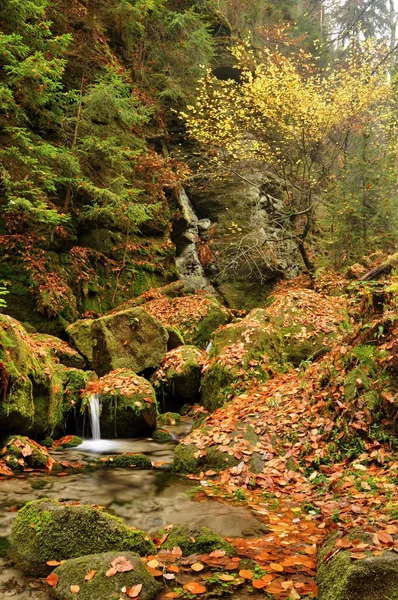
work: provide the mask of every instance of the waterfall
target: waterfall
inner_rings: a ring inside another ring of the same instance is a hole
[[[98,395],[91,395],[89,399],[90,409],[90,418],[92,437],[93,440],[100,440],[101,438],[100,428],[99,407],[99,399]]]

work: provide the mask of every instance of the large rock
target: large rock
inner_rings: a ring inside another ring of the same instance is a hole
[[[158,367],[167,351],[168,333],[159,320],[142,308],[138,307],[105,316],[99,319],[94,320],[92,326],[93,354],[93,368],[100,377],[116,369],[130,369],[139,373],[148,368],[154,368]]]
[[[100,406],[100,424],[102,438],[113,438],[118,437],[125,438],[150,435],[156,426],[157,404],[155,393],[149,381],[133,372],[126,369],[118,369],[99,379],[88,384],[82,400],[83,409],[89,410],[89,400],[92,395],[98,395]]]
[[[283,345],[279,333],[273,329],[268,320],[266,311],[262,309],[254,309],[243,319],[228,325],[217,332],[213,340],[210,355],[210,363],[204,368],[201,387],[201,402],[207,409],[212,411],[221,406],[234,393],[238,393],[235,384],[243,390],[246,382],[255,377],[260,380],[266,380],[272,372],[271,364],[277,363],[283,356]]]
[[[179,547],[182,551],[184,556],[199,554],[209,553],[216,550],[225,550],[228,555],[232,557],[235,553],[235,548],[227,542],[219,535],[212,531],[207,527],[190,525],[180,525],[172,527],[168,532],[161,530],[157,535],[161,540],[166,532],[168,534],[166,540],[162,543],[161,548],[171,550],[175,547]]]
[[[0,315],[0,433],[27,433],[41,436],[62,433],[67,415],[73,405],[79,401],[80,389],[84,387],[89,376],[87,372],[60,363],[61,360],[70,364],[79,358],[78,353],[62,341],[52,337],[32,335],[16,320],[6,315]]]
[[[0,466],[5,467],[11,471],[9,474],[21,472],[25,469],[44,469],[51,470],[55,461],[49,455],[47,448],[24,436],[11,436],[1,442],[2,447],[0,451]],[[3,470],[1,474],[6,474]]]
[[[204,351],[200,350],[194,346],[181,346],[167,353],[159,368],[152,377],[153,384],[160,401],[171,402],[177,406],[181,406],[187,403],[193,403],[198,399],[201,377],[202,368],[207,356]]]
[[[91,330],[93,319],[82,319],[73,323],[66,328],[66,331],[73,345],[74,345],[81,355],[85,357],[89,363],[92,363],[93,355],[92,341]]]
[[[224,307],[220,303],[216,298],[202,294],[196,294],[194,295],[172,298],[164,296],[150,301],[145,304],[145,309],[159,320],[166,328],[171,327],[178,332],[187,345],[195,345],[202,349],[206,348],[215,330],[221,325],[228,323],[231,319],[231,313]]]
[[[130,552],[122,552],[118,551],[90,555],[68,560],[54,571],[58,578],[58,582],[52,594],[56,600],[72,600],[76,597],[80,600],[111,600],[126,597],[121,588],[131,588],[141,583],[142,588],[139,594],[139,600],[150,600],[155,597],[161,587],[147,570],[144,563],[137,555]],[[112,576],[106,576],[107,572],[112,568],[112,563],[115,565],[120,564],[122,569],[126,566],[130,569],[129,561],[134,567],[127,571],[118,572]],[[71,593],[71,586],[79,586],[79,591],[77,595]],[[85,578],[88,573],[94,571],[94,575],[88,582]]]
[[[337,536],[332,534],[323,547],[319,555],[317,575],[318,595],[318,600],[382,600],[398,598],[398,554],[386,551],[378,556],[374,556],[369,552],[368,558],[358,559],[352,559],[349,551],[340,548],[339,552],[333,556]],[[352,541],[358,538],[358,532],[353,531],[349,536]],[[360,539],[371,543],[371,537],[361,535]],[[331,557],[326,561],[322,560],[327,556]]]
[[[196,431],[204,436],[208,436],[209,440],[213,437],[213,443],[205,449],[199,449],[195,439],[189,434],[177,445],[174,451],[174,457],[173,468],[176,473],[187,474],[197,473],[208,470],[221,471],[230,467],[237,466],[241,460],[245,459],[250,466],[252,472],[261,473],[265,463],[264,457],[256,448],[260,438],[249,424],[239,423],[227,434],[218,434],[218,427],[211,428],[206,423]],[[242,448],[247,450],[247,454],[243,454]],[[236,446],[241,449],[237,452]]]
[[[314,359],[320,354],[327,351],[339,334],[339,326],[345,315],[345,302],[340,298],[329,298],[305,288],[290,290],[282,289],[274,296],[270,305],[265,308],[252,310],[245,318],[234,322],[218,330],[213,338],[209,364],[204,369],[201,387],[201,401],[208,410],[214,410],[234,395],[241,393],[254,381],[263,382],[275,371],[283,371],[292,366],[297,366],[303,361]]]
[[[50,571],[46,562],[52,560],[63,560],[91,554],[113,550],[135,552],[142,556],[155,553],[155,546],[147,534],[139,530],[132,530],[120,519],[98,509],[85,505],[67,505],[54,500],[46,498],[27,503],[19,512],[14,522],[12,532],[10,554],[20,569],[27,573],[39,576],[45,575]]]

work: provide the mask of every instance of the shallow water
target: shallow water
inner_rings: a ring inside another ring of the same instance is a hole
[[[97,468],[91,472],[74,473],[63,476],[40,473],[28,473],[24,477],[0,481],[0,537],[9,537],[17,509],[32,500],[47,497],[65,501],[76,501],[103,506],[112,513],[122,518],[127,524],[144,530],[152,534],[165,525],[193,524],[206,526],[226,537],[259,537],[266,531],[263,525],[245,508],[210,500],[199,502],[193,499],[194,489],[197,484],[184,477],[173,475],[171,469],[175,444],[171,443],[161,444],[147,438],[128,440],[88,440],[76,448],[53,452],[53,457],[58,461],[80,461],[90,464],[107,455],[127,452],[144,453],[158,466],[152,470]],[[8,563],[0,560],[0,599],[11,597],[17,600],[47,600],[48,594],[45,589],[31,589],[28,580]],[[168,428],[178,438],[186,432],[190,424],[185,424]]]

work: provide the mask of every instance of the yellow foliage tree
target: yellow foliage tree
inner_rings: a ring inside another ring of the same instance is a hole
[[[340,68],[321,72],[316,67],[313,57],[303,52],[285,55],[279,51],[265,50],[259,58],[245,44],[235,48],[234,53],[241,72],[240,81],[219,81],[208,71],[199,83],[197,103],[183,114],[189,134],[212,151],[213,161],[224,169],[226,165],[240,174],[247,161],[258,163],[264,175],[264,182],[275,182],[281,192],[277,202],[283,201],[283,210],[276,209],[297,244],[307,268],[311,271],[312,267],[304,246],[304,240],[311,229],[317,205],[322,201],[323,194],[335,181],[333,169],[337,163],[343,162],[350,134],[373,119],[377,107],[385,106],[390,92],[390,85],[384,65],[380,60],[380,51],[369,43],[360,54],[352,54]]]

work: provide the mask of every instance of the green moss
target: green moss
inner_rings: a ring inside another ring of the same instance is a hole
[[[163,413],[158,415],[158,419],[157,420],[159,424],[164,425],[172,425],[179,424],[181,421],[181,415],[178,413],[170,412],[166,412],[168,413]]]
[[[132,587],[139,584],[143,586],[139,596],[140,600],[150,600],[155,597],[161,586],[148,572],[144,564],[137,555],[124,551],[118,551],[90,555],[68,560],[54,571],[58,578],[58,583],[52,594],[56,600],[72,600],[76,597],[80,600],[120,600],[122,587]],[[121,556],[132,562],[134,569],[123,573],[118,573],[111,577],[105,576],[113,560]],[[77,596],[70,592],[70,585],[79,585],[80,590]],[[85,575],[92,570],[96,571],[94,578],[90,581],[85,581]]]
[[[189,343],[197,346],[202,349],[206,349],[206,348],[214,333],[218,327],[225,324],[229,321],[229,317],[227,315],[222,309],[220,304],[215,299],[212,307],[211,306],[207,314],[196,326],[194,331],[191,335],[191,339]]]
[[[103,317],[94,321],[92,325],[93,353],[93,366],[97,374],[101,376],[115,369],[130,369],[138,373],[146,369],[159,366],[167,351],[167,345],[168,335],[166,330],[160,322],[142,308],[133,308]]]
[[[108,458],[107,461],[103,461],[103,465],[107,467],[120,468],[152,469],[152,464],[150,459],[146,456],[142,454],[121,454]]]
[[[7,557],[9,551],[10,545],[9,539],[4,537],[0,537],[0,558],[4,558]]]
[[[33,490],[34,489],[40,490],[45,488],[49,483],[50,482],[46,479],[42,478],[37,478],[33,479],[29,479],[29,482]]]
[[[236,553],[234,547],[223,539],[223,538],[206,527],[183,525],[179,526],[175,526],[168,532],[168,536],[161,546],[161,548],[172,550],[176,546],[180,548],[185,556],[195,554],[209,553],[215,550],[225,550],[228,556],[232,556]],[[166,532],[166,530],[161,530],[157,535],[160,539]]]
[[[171,434],[167,430],[163,429],[157,429],[153,432],[152,437],[152,439],[157,442],[163,443],[165,442],[169,442],[173,441],[173,438]]]
[[[65,442],[63,442],[62,447],[65,448],[72,448],[80,446],[83,442],[83,439],[77,436],[72,436],[72,437],[69,441]]]
[[[147,534],[138,530],[131,530],[122,520],[90,506],[84,505],[75,506],[62,504],[54,500],[46,499],[41,499],[26,504],[19,512],[13,524],[11,539],[11,555],[23,571],[36,575],[45,575],[49,570],[46,564],[47,560],[61,560],[78,557],[96,552],[114,550],[136,552],[141,555],[152,554],[156,552],[155,547]]]
[[[91,363],[93,357],[92,340],[91,333],[92,319],[86,319],[82,320],[79,320],[67,327],[66,331],[73,345],[80,353],[83,356]]]
[[[319,600],[389,600],[393,595],[398,593],[398,557],[393,552],[386,552],[380,556],[372,556],[370,552],[367,559],[352,560],[349,551],[342,550],[326,563],[322,560],[327,552],[334,549],[337,534],[332,534],[319,552],[317,578]],[[349,536],[351,540],[358,538],[371,543],[371,537],[367,534],[353,530]]]
[[[44,438],[46,439],[40,441],[40,445],[45,446],[43,447],[51,448],[53,445],[53,438],[49,437]]]
[[[40,449],[26,437],[22,436],[11,436],[1,441],[6,450],[1,458],[13,471],[17,472],[27,467],[35,469],[45,469],[48,461],[48,456],[44,448]],[[24,447],[29,446],[31,450],[31,454],[27,456],[23,456],[22,448],[26,448]],[[17,461],[22,461],[23,461],[22,465]]]
[[[168,325],[166,327],[169,337],[167,344],[167,349],[168,351],[176,348],[185,344],[184,338],[181,332],[175,327]]]
[[[107,438],[145,436],[151,435],[156,426],[157,410],[157,402],[155,392],[149,381],[142,377],[137,376],[135,372],[126,369],[110,373],[106,376],[96,381],[96,390],[100,395],[101,423],[101,435]],[[90,388],[82,398],[82,411],[89,411]],[[108,391],[101,393],[101,389]]]
[[[206,469],[211,469],[217,471],[221,471],[228,467],[238,464],[238,460],[226,453],[220,452],[216,446],[212,446],[206,449],[206,454],[203,456],[199,456],[197,447],[192,444],[188,445],[182,444],[178,444],[174,451],[174,459],[173,468],[176,473],[189,474],[194,474]],[[197,458],[194,454],[198,454]]]

